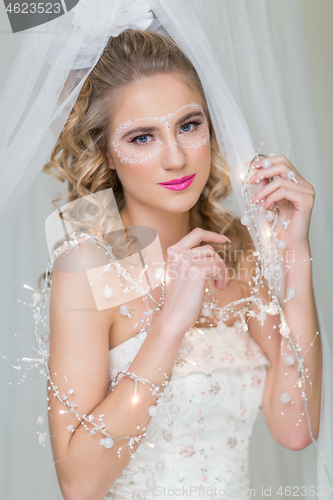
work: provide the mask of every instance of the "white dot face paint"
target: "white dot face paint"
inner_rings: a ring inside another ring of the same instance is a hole
[[[176,145],[182,148],[191,148],[196,149],[206,144],[209,140],[209,127],[202,106],[196,103],[189,103],[173,113],[160,117],[137,118],[121,123],[114,134],[114,138],[112,143],[116,154],[122,163],[139,164],[159,155],[168,147]],[[184,114],[185,110],[189,111]]]

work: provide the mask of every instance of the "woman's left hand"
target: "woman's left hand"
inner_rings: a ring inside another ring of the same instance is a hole
[[[255,196],[251,199],[251,203],[257,203],[264,199],[263,208],[267,210],[271,208],[275,202],[279,209],[279,218],[284,221],[291,220],[287,228],[286,228],[282,237],[286,242],[289,249],[301,247],[309,244],[309,230],[310,220],[315,198],[315,192],[313,186],[301,176],[288,159],[284,156],[270,156],[269,159],[273,165],[269,168],[263,168],[260,160],[256,161],[251,164],[256,168],[250,175],[248,179],[248,184],[255,184],[257,180],[265,182],[265,186],[257,192]],[[289,170],[294,173],[297,183],[287,177]],[[268,179],[275,176],[280,176],[269,182]]]

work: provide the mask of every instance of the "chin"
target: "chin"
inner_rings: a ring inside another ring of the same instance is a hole
[[[186,196],[179,196],[179,194],[173,197],[173,199],[166,200],[164,205],[163,203],[163,208],[172,213],[183,213],[187,212],[195,206],[199,199],[201,192],[199,193],[186,193]]]

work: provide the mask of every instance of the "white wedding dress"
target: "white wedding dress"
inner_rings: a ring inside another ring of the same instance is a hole
[[[166,387],[159,403],[159,413],[152,418],[147,429],[147,437],[142,441],[135,454],[105,497],[109,500],[174,499],[188,498],[192,499],[249,499],[248,451],[250,438],[255,420],[261,407],[267,367],[269,363],[262,350],[247,331],[238,331],[233,327],[228,327],[224,333],[218,333],[216,327],[191,329],[184,338],[185,354],[178,354],[171,376],[170,385]],[[141,332],[110,350],[110,380],[114,380],[116,373],[127,369],[146,338],[147,332]]]

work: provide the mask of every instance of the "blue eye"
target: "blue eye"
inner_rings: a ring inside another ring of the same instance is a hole
[[[135,144],[146,144],[151,141],[148,139],[151,138],[151,135],[147,134],[143,134],[141,135],[137,135],[137,136],[130,139],[130,143],[131,142]]]
[[[191,123],[185,123],[187,124],[183,124],[181,128],[183,130],[181,131],[187,132],[191,130],[191,126],[194,124]]]
[[[181,131],[184,132],[190,132],[198,127],[202,122],[192,121],[193,122],[188,122],[183,124],[181,127]]]
[[[146,134],[146,135],[137,136],[132,142],[137,142],[141,144],[147,144],[145,143],[149,142],[149,138],[150,136]]]

